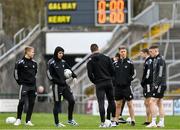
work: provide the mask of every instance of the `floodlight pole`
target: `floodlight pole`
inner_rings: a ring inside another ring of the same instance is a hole
[[[2,9],[2,5],[0,3],[0,30],[4,29],[3,28],[3,16]]]

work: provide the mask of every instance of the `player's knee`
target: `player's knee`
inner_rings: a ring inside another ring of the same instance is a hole
[[[54,109],[58,108],[59,106],[60,108],[60,103],[59,102],[55,102],[54,105]]]
[[[35,102],[36,101],[31,101],[33,102],[29,102],[29,106],[34,106]]]
[[[144,105],[147,106],[148,105],[147,101],[144,101]]]
[[[119,101],[116,102],[116,107],[121,107],[121,104],[123,104]]]
[[[75,100],[73,99],[72,99],[68,101],[70,103],[68,104],[74,105],[75,104]]]
[[[33,100],[32,98],[29,102],[29,104],[34,104],[35,102],[34,98]]]
[[[133,108],[133,103],[132,102],[128,102],[127,104],[128,108]]]
[[[114,100],[110,101],[109,102],[110,107],[111,106],[115,106],[115,104]]]
[[[162,107],[163,105],[164,104],[160,101],[157,102],[158,107]]]
[[[54,108],[53,111],[54,114],[58,114],[59,113],[58,108]]]
[[[150,100],[149,103],[149,105],[152,105],[156,102],[154,100]]]
[[[19,105],[24,105],[25,101],[24,99],[20,99],[19,102],[18,106]]]

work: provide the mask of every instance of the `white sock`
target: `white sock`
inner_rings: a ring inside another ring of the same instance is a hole
[[[164,118],[160,118],[160,122],[164,123]]]
[[[152,123],[155,124],[156,124],[156,117],[153,117],[152,119]]]

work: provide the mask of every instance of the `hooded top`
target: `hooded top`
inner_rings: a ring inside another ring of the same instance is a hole
[[[64,49],[62,47],[58,46],[59,47],[56,47],[54,52],[54,56],[53,56],[55,60],[60,60],[58,58],[58,54],[60,51],[64,52]]]
[[[56,47],[56,49],[55,49],[53,58],[51,58],[48,62],[48,66],[47,75],[50,80],[54,83],[59,85],[60,86],[64,86],[68,85],[66,83],[66,79],[64,75],[64,70],[66,69],[70,69],[72,72],[72,77],[75,78],[77,77],[75,73],[71,70],[70,66],[63,60],[62,59],[58,59],[57,55],[59,54],[57,53],[61,51],[64,52],[64,49],[61,47]]]
[[[87,64],[88,76],[92,83],[93,82],[95,84],[104,83],[102,82],[106,83],[103,81],[112,81],[112,79],[114,71],[111,60],[110,58],[100,53],[94,53],[89,60],[89,62]]]

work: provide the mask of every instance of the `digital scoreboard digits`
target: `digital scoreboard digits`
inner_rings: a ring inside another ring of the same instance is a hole
[[[95,15],[96,25],[101,25],[99,26],[106,25],[120,24],[124,24],[128,23],[128,0],[96,0],[96,12],[95,10],[96,14]]]

